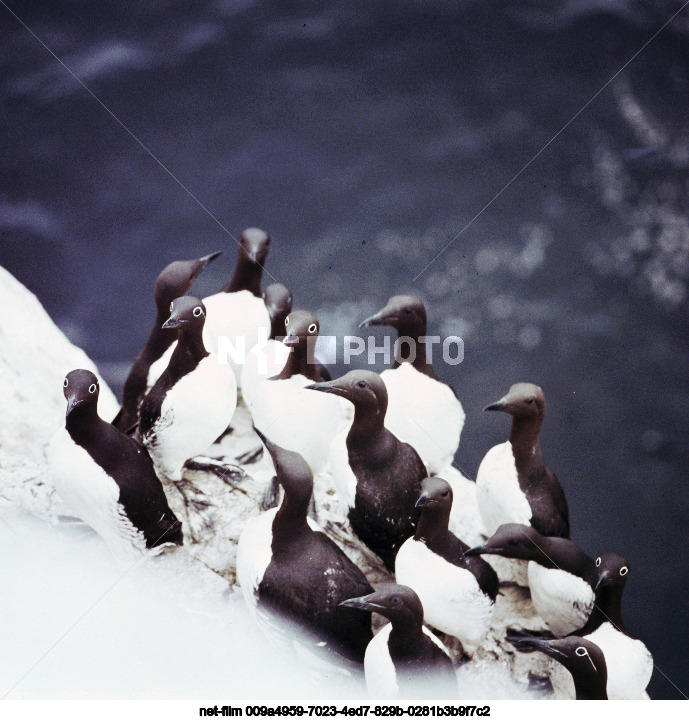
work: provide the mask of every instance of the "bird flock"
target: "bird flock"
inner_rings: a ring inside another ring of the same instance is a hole
[[[334,380],[312,352],[321,327],[317,317],[307,310],[293,310],[292,292],[281,283],[260,287],[271,239],[264,231],[251,227],[240,234],[235,272],[220,292],[202,300],[188,294],[199,273],[220,254],[168,264],[155,281],[156,322],[125,383],[121,410],[111,423],[98,416],[99,381],[92,372],[76,368],[65,377],[66,420],[51,442],[49,459],[54,486],[71,511],[98,532],[115,554],[135,557],[184,545],[184,529],[168,505],[164,484],[184,485],[185,462],[203,453],[229,428],[240,397],[250,411],[255,431],[273,461],[276,506],[249,518],[238,541],[236,575],[251,615],[271,643],[296,654],[306,664],[364,674],[370,694],[377,698],[458,697],[457,670],[442,640],[458,639],[464,660],[472,659],[490,634],[501,583],[528,585],[533,605],[548,629],[508,628],[507,639],[518,652],[546,654],[570,671],[577,699],[642,699],[654,668],[651,653],[623,625],[621,596],[630,570],[627,560],[613,552],[591,558],[570,539],[568,505],[561,485],[544,460],[539,439],[546,406],[543,390],[531,383],[514,383],[504,397],[484,409],[511,415],[510,437],[487,452],[477,473],[476,492],[484,543],[470,548],[453,500],[457,493],[449,470],[457,451],[466,414],[453,389],[437,378],[425,349],[426,310],[419,298],[398,294],[359,327],[386,325],[416,346],[413,354],[396,353],[393,364],[381,373],[355,369]],[[313,490],[326,473],[331,475],[342,520],[363,545],[377,555],[396,581],[374,589],[360,569],[313,519]],[[221,358],[225,340],[248,351],[243,360]],[[372,613],[390,621],[373,634]]]

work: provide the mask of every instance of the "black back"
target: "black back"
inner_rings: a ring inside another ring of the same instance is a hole
[[[148,548],[170,542],[182,545],[183,541],[182,526],[169,507],[162,485],[155,473],[152,461],[144,447],[95,415],[88,414],[88,409],[76,408],[67,419],[67,430],[75,443],[84,448],[91,457],[116,483],[120,490],[120,504],[135,527],[142,531]]]
[[[398,439],[385,428],[377,445],[384,447],[378,459],[372,458],[369,448],[351,444],[348,438],[349,462],[357,481],[355,503],[348,515],[353,530],[362,541],[381,558],[388,569],[393,571],[397,552],[406,539],[413,536],[419,515],[415,505],[420,493],[421,482],[427,475],[426,468],[414,448]]]
[[[362,664],[366,647],[372,638],[370,613],[363,613],[354,609],[337,605],[351,597],[370,594],[373,590],[363,574],[325,533],[311,531],[287,544],[273,545],[273,557],[259,585],[259,603],[279,615],[297,621],[327,643],[328,647],[350,660]]]

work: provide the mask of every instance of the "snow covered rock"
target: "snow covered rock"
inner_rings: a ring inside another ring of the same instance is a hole
[[[0,267],[0,299],[5,312],[0,319],[0,394],[4,412],[0,417],[0,520],[25,511],[59,526],[50,532],[71,536],[65,554],[80,541],[73,520],[68,519],[49,478],[46,449],[55,430],[64,423],[65,403],[61,384],[67,371],[81,366],[98,372],[83,351],[73,346],[51,320],[34,295]],[[179,588],[213,587],[213,604],[235,581],[236,545],[246,519],[276,504],[272,462],[254,431],[247,407],[240,402],[229,430],[205,454],[188,461],[181,482],[163,482],[169,502],[184,527],[185,547],[155,561],[164,569],[154,572],[180,577]],[[542,654],[518,654],[505,640],[505,627],[545,628],[529,600],[528,589],[504,585],[499,595],[492,630],[485,645],[457,671],[465,698],[524,698],[534,694],[529,689],[529,679],[537,679],[547,688],[554,664]],[[392,579],[378,558],[357,540],[341,512],[330,475],[324,471],[315,480],[315,518],[321,526],[359,566],[374,586]],[[483,532],[477,511],[475,484],[450,467],[443,475],[453,486],[457,506],[452,516],[453,528],[468,544],[481,543]],[[118,408],[116,400],[101,378],[99,412],[103,418],[114,418]],[[118,692],[109,687],[104,693],[116,698]],[[458,646],[445,639],[457,657]],[[203,598],[192,601],[197,605],[203,606]],[[19,608],[23,599],[16,599]]]

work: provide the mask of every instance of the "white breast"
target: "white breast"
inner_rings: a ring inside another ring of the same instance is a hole
[[[255,391],[260,381],[276,376],[282,371],[289,356],[290,349],[282,343],[269,339],[265,344],[257,344],[249,351],[245,362],[241,369],[240,384],[244,401],[250,407],[255,398]]]
[[[241,533],[238,541],[236,567],[237,578],[245,601],[252,614],[257,602],[257,594],[259,585],[272,559],[272,524],[278,509],[274,508],[266,512],[248,519]]]
[[[392,628],[391,624],[386,624],[374,637],[367,647],[364,660],[364,666],[367,689],[372,699],[393,699],[398,697],[399,689],[397,682],[395,667],[389,652],[388,641]],[[445,653],[449,656],[448,649],[430,632],[424,627],[423,632],[428,637]]]
[[[488,534],[493,535],[499,526],[506,523],[515,523],[530,525],[532,513],[528,500],[519,485],[518,476],[511,444],[509,440],[490,449],[480,464],[477,475],[477,498],[480,512]]]
[[[418,595],[423,605],[425,622],[437,629],[459,639],[465,652],[472,656],[488,633],[495,605],[481,590],[475,577],[470,571],[455,566],[431,551],[423,542],[409,538],[401,547],[395,560],[395,576],[398,583],[411,587]]]
[[[580,578],[563,570],[546,568],[531,560],[528,565],[528,581],[534,606],[555,636],[559,638],[566,636],[583,627],[587,621],[593,607],[595,595],[590,585]]]
[[[236,405],[237,393],[234,375],[230,367],[219,362],[218,357],[212,354],[202,360],[195,369],[180,379],[168,392],[162,404],[160,417],[144,440],[156,465],[171,479],[180,479],[182,467],[187,460],[205,451],[227,428],[232,418]]]
[[[346,516],[355,503],[357,480],[350,466],[348,449],[346,443],[349,428],[346,429],[337,434],[330,447],[329,462],[338,501],[342,513]]]
[[[130,558],[138,557],[147,550],[144,534],[133,526],[119,502],[120,490],[116,483],[91,457],[86,450],[74,442],[65,428],[60,428],[53,438],[48,453],[51,476],[56,490],[71,512],[90,526],[102,537],[115,555]]]
[[[340,403],[337,397],[306,389],[305,386],[313,382],[300,374],[284,380],[263,380],[258,383],[250,409],[254,420],[254,425],[272,441],[283,447],[301,454],[316,475],[326,467],[330,446],[334,438],[345,426]]]
[[[605,622],[595,631],[586,638],[600,647],[605,657],[608,674],[607,689],[608,696],[610,700],[633,699],[641,699],[650,681],[653,669],[653,660],[649,651],[641,641],[633,639],[618,631],[609,622]]]
[[[452,462],[458,447],[465,417],[462,405],[448,386],[425,375],[407,362],[394,369],[387,369],[381,375],[388,391],[388,407],[384,425],[399,438],[413,446],[421,458],[430,474],[436,474]]]
[[[220,336],[225,336],[234,347],[240,346],[244,348],[244,355],[259,342],[259,329],[262,329],[264,338],[269,338],[271,327],[270,317],[262,298],[255,297],[250,291],[243,290],[231,293],[219,293],[203,299],[207,314],[203,335],[205,344],[209,351],[218,354]],[[237,378],[240,378],[242,363],[231,360],[230,364]]]

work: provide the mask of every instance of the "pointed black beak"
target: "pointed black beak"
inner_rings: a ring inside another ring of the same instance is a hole
[[[163,329],[175,329],[187,323],[188,321],[184,319],[172,316],[160,327]]]
[[[272,455],[273,451],[279,447],[271,441],[255,426],[253,426],[253,429],[258,436],[261,440],[264,445]]]
[[[611,579],[607,572],[603,572],[597,579],[594,587],[594,591],[596,591],[600,588],[610,583]]]
[[[522,645],[531,647],[544,653],[549,656],[558,660],[567,659],[567,655],[559,649],[551,646],[549,640],[535,637],[536,638],[525,638],[521,643]]]
[[[199,262],[202,264],[202,268],[206,266],[221,255],[222,255],[222,251],[218,251],[205,256],[199,258]]]
[[[479,556],[488,553],[495,553],[496,551],[485,546],[479,546],[468,549],[464,552],[464,556]]]
[[[66,412],[66,416],[69,416],[72,411],[77,407],[83,404],[85,401],[84,399],[80,399],[75,395],[73,395],[68,398],[68,404]]]
[[[390,316],[385,315],[384,311],[379,311],[379,312],[371,316],[360,323],[358,327],[363,328],[371,326],[384,325],[388,325],[392,322],[394,322],[398,319],[396,317]]]
[[[491,404],[487,406],[482,410],[486,411],[504,411],[508,409],[508,404],[503,400],[499,401]]]
[[[343,601],[337,605],[341,606],[354,608],[367,611],[378,611],[383,609],[380,606],[367,600],[367,596],[354,598]]]
[[[305,386],[305,388],[332,394],[345,398],[347,398],[347,394],[345,390],[337,386],[331,385],[331,382],[319,382]]]
[[[427,506],[436,502],[431,498],[425,494],[422,494],[419,498],[415,504],[415,507],[419,508]]]

